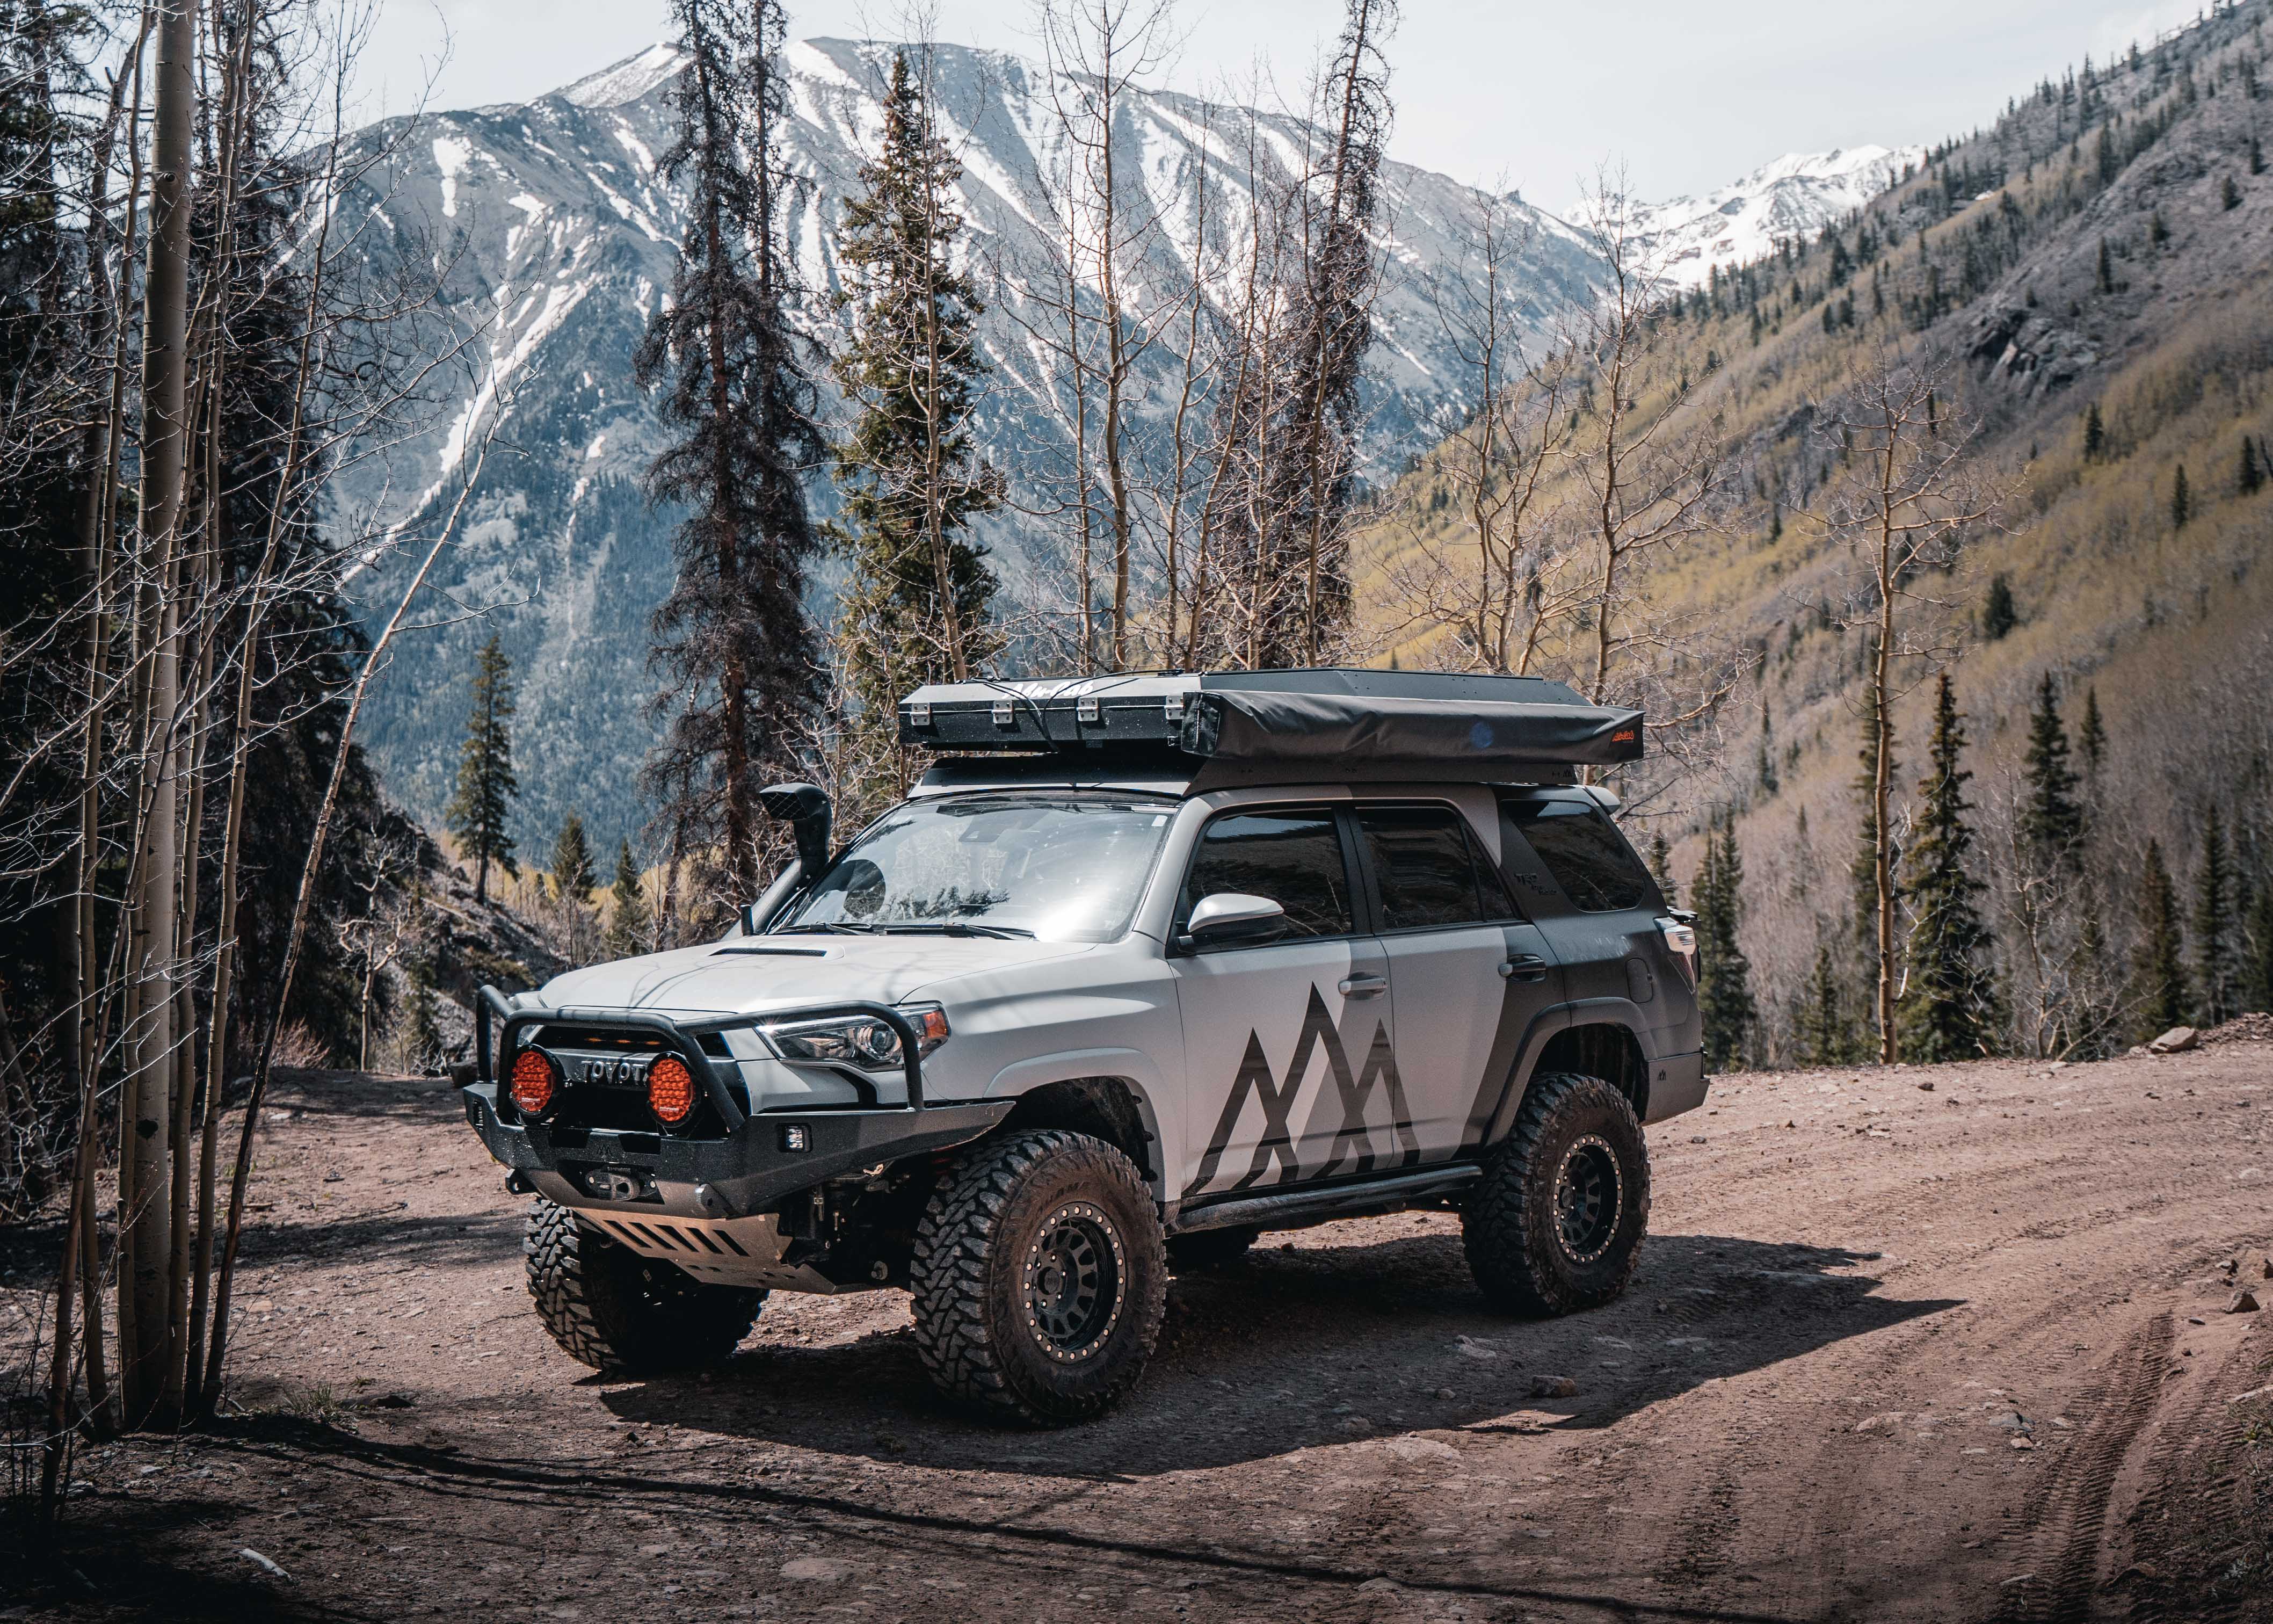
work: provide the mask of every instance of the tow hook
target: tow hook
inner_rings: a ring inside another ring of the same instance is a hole
[[[583,1173],[581,1181],[586,1190],[595,1197],[622,1203],[640,1202],[652,1198],[653,1191],[650,1180],[641,1173],[596,1167]]]
[[[506,1181],[506,1189],[509,1194],[520,1196],[533,1195],[536,1193],[536,1188],[524,1171],[517,1169],[510,1171]]]

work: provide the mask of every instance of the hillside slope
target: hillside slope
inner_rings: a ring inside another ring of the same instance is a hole
[[[1924,169],[1798,252],[1779,254],[1683,301],[1663,335],[1696,388],[1682,411],[1685,427],[1722,413],[1743,477],[1717,535],[1655,561],[1644,589],[1657,616],[1708,628],[1756,662],[1722,714],[1731,743],[1655,828],[1675,839],[1676,873],[1692,872],[1698,828],[1715,807],[1739,812],[1752,914],[1745,941],[1770,1000],[1763,1041],[1789,1046],[1791,1007],[1824,931],[1837,931],[1848,891],[1863,634],[1838,629],[1828,613],[1841,560],[1805,514],[1836,456],[1813,427],[1855,365],[1891,347],[1949,357],[1955,404],[1979,416],[1983,468],[2015,488],[2002,530],[1982,526],[1956,571],[1921,585],[1956,611],[1958,697],[1971,718],[1973,794],[1989,831],[1979,861],[1989,878],[2037,683],[2052,673],[2074,729],[2088,688],[2096,691],[2112,742],[2098,792],[2112,953],[2126,954],[2139,907],[2127,886],[2149,836],[2160,838],[2183,886],[2199,860],[2199,826],[2213,803],[2237,826],[2244,876],[2264,871],[2266,762],[2273,757],[2273,485],[2244,490],[2242,446],[2273,433],[2273,185],[2261,153],[2273,117],[2265,0],[2253,0],[2123,59],[2045,81],[1980,134],[1934,152]],[[1425,466],[1403,482],[1371,541],[1369,584],[1377,613],[1392,613],[1385,585],[1399,558],[1453,528],[1442,466]],[[1909,792],[1924,756],[1921,693],[1898,712],[1900,786]],[[2001,574],[2017,600],[2018,626],[1992,639],[1979,620],[1985,591]],[[1396,650],[1408,663],[1444,663],[1447,650],[1417,639]],[[2097,406],[2104,444],[2086,455],[2085,417]],[[2172,487],[2185,467],[2192,510],[2179,522]]]

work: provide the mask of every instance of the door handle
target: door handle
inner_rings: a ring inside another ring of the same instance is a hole
[[[1502,978],[1528,982],[1544,981],[1549,967],[1543,959],[1536,955],[1520,954],[1502,961],[1497,967]]]
[[[1345,978],[1338,982],[1338,989],[1344,996],[1354,997],[1368,997],[1379,995],[1388,989],[1389,983],[1386,978],[1379,975],[1360,974]]]

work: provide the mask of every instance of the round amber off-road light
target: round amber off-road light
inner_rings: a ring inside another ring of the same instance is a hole
[[[648,1097],[651,1110],[660,1121],[672,1125],[682,1122],[691,1114],[695,1103],[695,1084],[688,1066],[676,1056],[664,1055],[655,1062],[649,1071]]]
[[[537,1116],[551,1104],[559,1080],[557,1068],[550,1056],[536,1049],[524,1049],[514,1060],[510,1075],[510,1095],[516,1108],[525,1116]]]

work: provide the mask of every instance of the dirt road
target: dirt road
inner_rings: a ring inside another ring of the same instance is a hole
[[[2273,1307],[2273,1045],[2238,1044],[2171,1059],[1743,1076],[1716,1084],[1710,1109],[1653,1131],[1654,1229],[1634,1289],[1607,1311],[1550,1324],[1489,1316],[1467,1280],[1453,1218],[1406,1214],[1271,1237],[1249,1263],[1174,1282],[1160,1357],[1122,1413],[1076,1431],[1009,1434],[972,1425],[933,1399],[907,1335],[904,1297],[776,1297],[731,1365],[699,1379],[599,1380],[552,1348],[521,1288],[521,1210],[438,1085],[311,1075],[284,1094],[265,1127],[236,1414],[217,1434],[124,1445],[85,1457],[67,1531],[34,1550],[0,1551],[0,1617],[661,1619],[1193,1620],[2273,1618],[2273,1312],[2228,1314],[2235,1272]],[[1536,1378],[1572,1377],[1576,1396],[1532,1400]],[[49,1241],[17,1237],[11,1267]]]

